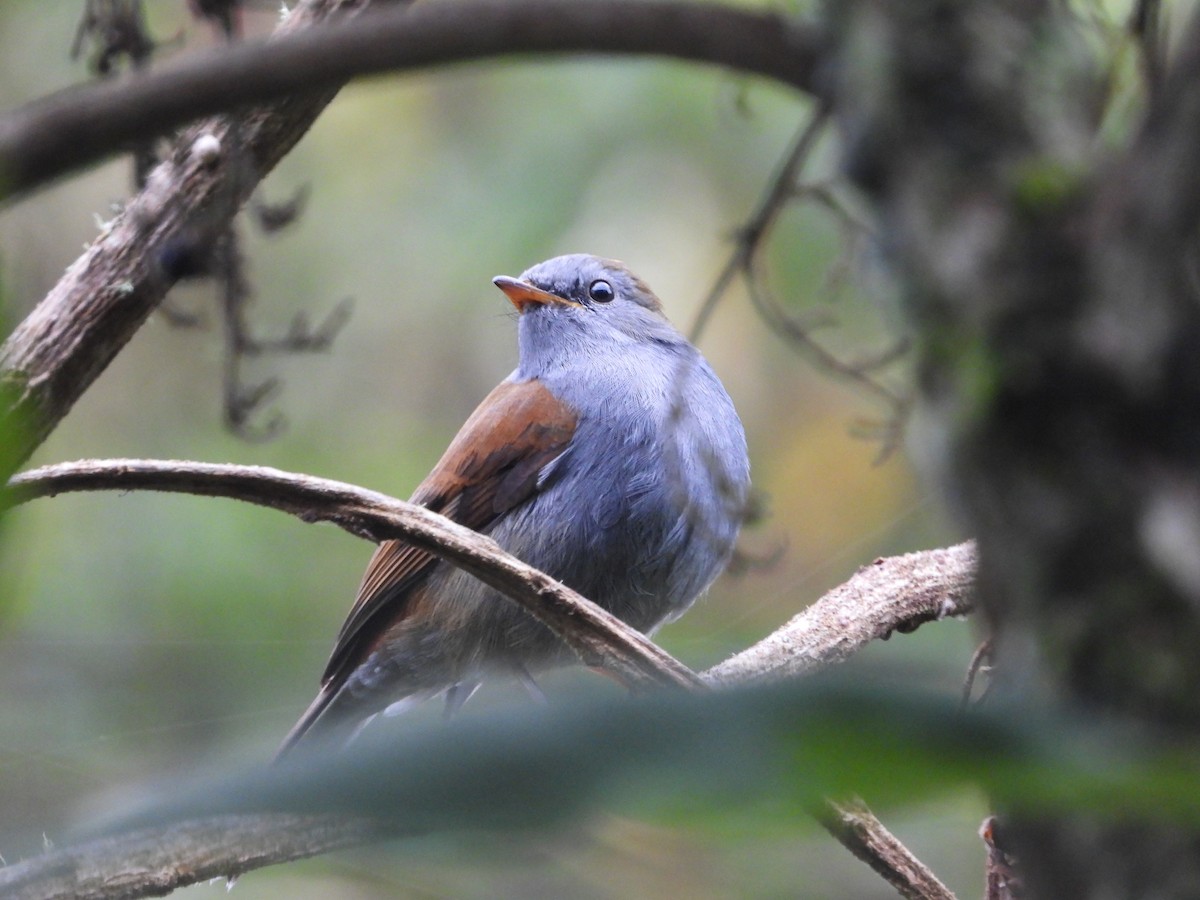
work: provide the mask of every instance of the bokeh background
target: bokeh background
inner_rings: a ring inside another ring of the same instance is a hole
[[[513,314],[489,281],[561,252],[594,252],[623,259],[657,290],[674,321],[686,330],[772,170],[810,109],[795,94],[718,70],[654,61],[584,59],[551,63],[513,60],[361,82],[346,88],[261,190],[276,201],[307,185],[310,199],[297,224],[268,238],[243,222],[259,332],[278,334],[299,310],[317,318],[346,296],[354,300],[353,317],[329,353],[255,360],[250,378],[280,377],[284,387],[270,409],[286,416],[286,430],[272,442],[245,442],[221,427],[222,346],[214,287],[200,281],[176,289],[169,302],[201,319],[202,327],[181,329],[156,315],[37,453],[30,465],[86,457],[166,457],[262,464],[350,481],[403,497],[416,485],[477,402],[515,363]],[[265,758],[308,701],[371,548],[340,531],[227,501],[172,496],[103,494],[38,501],[7,516],[0,530],[0,855],[10,863],[69,839],[72,829],[129,801],[144,785]],[[732,394],[748,430],[755,480],[768,515],[745,535],[744,549],[773,563],[720,581],[701,604],[658,636],[668,650],[699,669],[762,637],[872,558],[958,540],[941,501],[914,471],[914,441],[877,465],[878,444],[855,437],[856,423],[881,419],[887,411],[813,367],[761,321],[740,286],[726,297],[699,343]],[[237,882],[239,897],[890,897],[888,888],[798,811],[793,822],[730,830],[711,820],[685,826],[599,813],[551,835],[467,834],[411,840],[252,873]],[[839,223],[820,207],[798,205],[787,210],[764,253],[768,281],[787,310],[833,321],[818,336],[850,359],[896,341],[885,278],[868,248],[844,271]],[[129,190],[130,165],[118,160],[0,210],[0,282],[9,326],[43,296]],[[82,3],[0,3],[0,106],[7,109],[88,77],[84,63],[67,58]],[[918,808],[883,810],[885,821],[958,892],[971,896],[981,883],[983,798],[954,792]],[[944,622],[870,648],[852,663],[952,695],[958,691],[974,637],[968,623]],[[214,39],[175,2],[150,0],[150,28],[184,52]],[[577,671],[544,679],[552,704],[615,688]],[[513,700],[503,685],[483,690],[463,712]],[[827,145],[808,168],[817,181],[835,176]],[[250,33],[269,31],[274,11],[248,15]],[[220,896],[224,884],[190,887],[183,896]],[[436,712],[420,712],[412,727],[436,727]],[[904,388],[904,360],[885,376]]]

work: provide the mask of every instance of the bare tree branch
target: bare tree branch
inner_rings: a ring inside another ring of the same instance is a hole
[[[92,44],[94,48],[88,66],[99,79],[111,77],[119,73],[122,60],[127,61],[128,68],[135,72],[144,72],[159,46],[147,30],[142,0],[85,0],[85,9],[69,54],[76,60],[83,52],[85,45]],[[138,189],[142,188],[150,171],[158,161],[154,139],[143,139],[132,148],[134,182]]]
[[[503,551],[491,538],[485,537],[419,505],[404,502],[348,484],[264,467],[130,459],[126,460],[90,460],[46,466],[14,477],[0,503],[8,505],[67,492],[136,489],[226,497],[286,511],[308,522],[330,521],[351,533],[375,541],[401,537],[448,560],[524,607],[563,639],[587,666],[600,668],[631,688],[658,686],[704,687],[700,678],[636,630],[552,578]]]
[[[270,108],[249,111],[232,127],[224,120],[197,126],[181,139],[174,153],[151,173],[146,185],[0,348],[0,426],[9,425],[7,475],[38,446],[124,345],[187,267],[187,261],[206,251],[257,184],[305,132],[342,82],[355,74],[479,58],[502,53],[588,51],[657,54],[736,67],[807,87],[818,56],[819,35],[789,17],[707,5],[619,0],[534,0],[524,3],[471,0],[375,14],[367,24],[343,19],[316,30],[303,27],[339,11],[356,11],[369,0],[309,0],[291,13],[280,30],[289,33],[268,43],[248,42],[191,57],[142,77],[71,89],[0,118],[0,196],[9,196],[119,148],[126,141],[156,133],[202,114],[273,97],[287,97]],[[239,167],[231,204],[230,169]]]
[[[809,91],[822,42],[817,30],[785,15],[709,4],[634,0],[461,0],[451,3],[422,3],[410,8],[371,14],[369,21],[343,21],[269,41],[248,41],[190,56],[136,79],[69,89],[0,117],[0,198],[12,196],[113,153],[132,140],[157,135],[196,118],[243,105],[273,100],[299,92],[332,90],[356,76],[522,53],[594,52],[664,56],[719,65],[767,77]]]
[[[955,900],[955,895],[878,820],[860,799],[842,803],[829,802],[818,816],[827,830],[858,858],[867,864],[908,900]]]
[[[862,229],[864,224],[853,217],[824,185],[799,185],[798,178],[830,121],[830,109],[819,104],[794,137],[792,143],[782,157],[748,220],[737,232],[733,248],[701,304],[690,333],[692,341],[698,341],[719,304],[739,276],[745,281],[753,305],[766,325],[806,357],[821,371],[856,387],[885,405],[887,412],[885,422],[862,431],[880,440],[879,462],[885,459],[899,446],[912,403],[872,376],[871,372],[883,365],[877,358],[864,364],[845,362],[832,353],[813,337],[811,324],[787,313],[771,296],[761,272],[759,257],[768,236],[788,203],[810,197],[835,214],[843,225]],[[893,358],[905,348],[903,344],[889,349],[882,359]]]
[[[1157,95],[1161,88],[1165,66],[1165,54],[1166,44],[1162,30],[1162,17],[1161,0],[1135,0],[1127,26],[1129,32],[1137,43],[1139,50],[1139,61],[1147,92],[1152,96]]]
[[[871,374],[871,368],[843,361],[814,338],[812,325],[797,316],[789,315],[772,296],[760,271],[759,262],[751,257],[744,275],[751,302],[767,326],[786,339],[791,347],[807,358],[822,372],[856,387],[884,404],[887,409],[886,420],[862,431],[880,439],[880,449],[876,456],[877,463],[886,459],[899,447],[912,405],[912,399],[899,394]]]
[[[138,831],[58,850],[0,869],[0,891],[7,900],[100,900],[165,895],[180,887],[222,877],[231,879],[244,872],[358,844],[370,839],[375,832],[369,823],[344,817],[278,814],[228,816],[183,822],[165,827]],[[119,871],[112,864],[121,859]]]
[[[703,673],[706,681],[716,687],[793,678],[844,660],[870,642],[888,637],[895,632],[910,632],[925,623],[951,616],[966,615],[974,610],[975,543],[966,542],[949,548],[916,552],[897,557],[880,559],[860,569],[849,581],[827,593],[767,638]]]
[[[767,185],[756,207],[746,222],[737,232],[733,249],[702,303],[690,332],[690,339],[696,343],[702,335],[712,315],[737,276],[749,272],[753,260],[787,202],[794,197],[798,177],[829,122],[829,114],[826,108],[818,107],[800,128]]]
[[[602,667],[629,683],[703,687],[699,678],[647,639],[557,582],[500,550],[492,541],[425,509],[342,483],[265,468],[149,460],[112,460],[66,463],[29,471],[14,478],[0,500],[0,508],[70,491],[143,489],[227,497],[290,512],[307,522],[330,521],[354,534],[374,540],[399,536],[432,550],[519,602],[564,638],[589,665]],[[171,833],[180,839],[163,858],[174,863],[168,876],[149,865],[143,871],[130,864],[158,852],[161,836],[138,832],[0,869],[0,889],[43,891],[14,896],[146,896],[168,883],[173,886],[317,854],[371,838],[377,833],[372,823],[331,818],[326,822],[296,817],[239,817],[227,834],[208,820],[179,824]],[[813,606],[825,612],[794,620],[768,639],[705,674],[710,685],[726,687],[798,675],[846,657],[873,638],[912,629],[929,620],[970,611],[966,597],[974,564],[973,547],[968,545],[876,562]],[[830,827],[831,833],[879,871],[920,872],[925,868],[867,813],[855,816],[855,826]],[[923,879],[914,875],[908,896],[942,900],[947,895],[925,891]],[[120,890],[84,893],[85,886],[115,879]],[[828,823],[842,821],[846,813],[834,803],[823,814]],[[61,894],[51,894],[48,878],[68,878]],[[861,616],[869,621],[844,641],[839,631],[851,628]],[[250,842],[243,835],[256,828],[263,832]]]
[[[302,136],[337,91],[328,89],[314,94],[293,94],[270,108],[248,111],[232,129],[224,119],[199,125],[181,139],[172,154],[151,172],[146,185],[68,269],[53,289],[0,347],[0,432],[4,437],[0,474],[7,476],[39,445],[122,348],[195,259],[203,255],[253,189]],[[17,139],[29,129],[44,129],[42,138],[26,136],[36,144],[59,127],[58,107],[75,108],[60,94],[39,114],[29,108],[0,120],[0,133]],[[279,31],[301,30],[335,13],[345,15],[359,9],[369,0],[304,0],[290,15]],[[102,83],[79,91],[113,91],[119,97],[124,85],[142,81]],[[73,140],[85,141],[77,129],[105,131],[99,120],[76,125]],[[0,162],[1,183],[14,173]],[[241,147],[231,148],[233,132],[241,136]],[[238,167],[236,180],[229,177],[232,167]],[[50,146],[33,152],[56,152]]]

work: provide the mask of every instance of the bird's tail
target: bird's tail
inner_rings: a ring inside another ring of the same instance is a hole
[[[277,763],[288,753],[307,735],[311,733],[317,723],[326,713],[337,694],[337,689],[332,683],[323,686],[309,706],[284,738],[274,756],[272,762]]]
[[[329,744],[348,744],[378,713],[388,717],[399,715],[441,693],[445,693],[445,716],[451,718],[475,692],[481,683],[477,680],[463,680],[444,688],[429,690],[413,690],[380,698],[374,704],[352,703],[336,703],[340,689],[332,682],[323,686],[309,706],[284,738],[271,761],[279,762],[300,743],[316,740]]]

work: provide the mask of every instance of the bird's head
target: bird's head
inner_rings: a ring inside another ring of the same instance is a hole
[[[544,363],[563,362],[571,354],[579,352],[592,354],[605,349],[644,343],[672,346],[683,343],[683,339],[667,320],[660,301],[644,282],[619,261],[585,254],[573,254],[553,258],[529,268],[517,278],[499,276],[492,280],[506,295],[520,313],[520,344],[523,365],[540,357]]]

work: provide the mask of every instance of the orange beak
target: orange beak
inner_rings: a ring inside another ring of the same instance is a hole
[[[580,304],[543,290],[520,280],[506,276],[498,276],[493,279],[493,283],[506,295],[519,312],[524,313],[529,306],[555,304],[570,306],[579,306]]]

